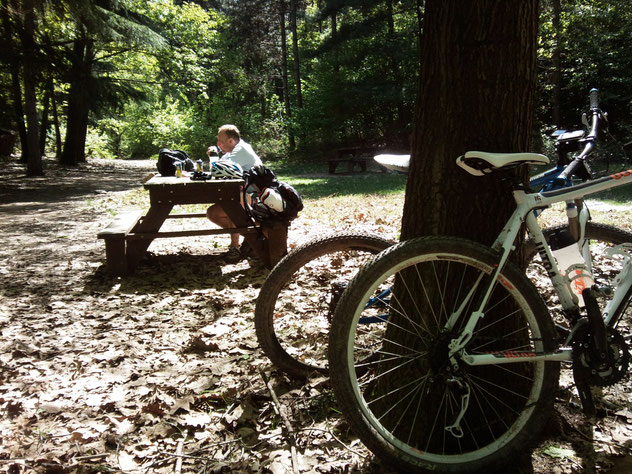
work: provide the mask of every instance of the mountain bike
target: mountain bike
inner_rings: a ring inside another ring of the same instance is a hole
[[[582,260],[563,269],[554,256],[559,249],[552,249],[535,215],[553,204],[578,200],[597,192],[632,183],[632,169],[551,191],[531,192],[517,182],[510,182],[516,208],[491,247],[465,239],[446,236],[422,237],[402,242],[383,251],[358,272],[340,298],[330,326],[328,355],[332,386],[341,411],[363,443],[388,464],[409,471],[479,472],[500,467],[525,451],[549,419],[562,361],[571,365],[576,386],[584,411],[594,412],[591,387],[613,386],[627,375],[631,356],[625,339],[632,314],[632,239],[607,251],[607,259],[617,264],[599,279],[594,265]],[[556,327],[540,294],[521,268],[509,259],[524,224],[538,251],[566,320],[565,328]],[[457,164],[473,175],[497,173],[519,166],[548,163],[546,156],[534,154],[495,154],[472,151],[458,158]],[[586,246],[581,235],[588,227],[578,218],[579,244],[568,245],[581,257]],[[582,153],[563,170],[562,178],[572,175],[586,155]],[[589,138],[596,140],[599,117],[593,115]],[[596,95],[591,94],[591,109],[598,109]],[[360,322],[369,319],[380,322],[368,325]]]
[[[255,324],[258,341],[262,349],[276,367],[292,377],[304,378],[314,374],[328,374],[327,352],[328,328],[340,295],[357,270],[372,257],[394,243],[381,237],[358,233],[344,233],[317,238],[293,250],[276,265],[260,290],[255,309]],[[583,148],[587,157],[595,143],[588,132],[575,130],[558,134],[555,144],[557,158],[556,165],[531,179],[531,186],[537,189],[549,190],[572,185],[574,179],[586,179],[593,174],[584,159],[572,175],[560,177],[571,161],[569,155]],[[611,226],[587,221],[583,241],[593,241],[592,249],[599,247],[598,257],[603,254],[601,250],[632,239],[631,234]],[[524,262],[532,262],[528,270],[533,279],[542,280],[544,270],[539,261],[535,244],[531,242],[525,245]],[[587,220],[588,216],[586,207],[580,202],[568,204],[569,222],[573,222],[572,212],[580,208],[577,219]],[[545,230],[545,235],[561,232],[566,226],[558,226]],[[593,116],[603,122],[605,114],[593,108]],[[396,160],[396,170],[402,173],[402,160]],[[606,267],[599,264],[594,267],[598,270]],[[587,262],[592,260],[586,255]]]

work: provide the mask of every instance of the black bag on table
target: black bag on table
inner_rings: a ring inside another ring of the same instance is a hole
[[[182,163],[182,167],[183,171],[194,171],[194,164],[186,152],[179,150],[173,150],[165,148],[159,149],[159,157],[157,163],[157,169],[162,176],[175,176],[176,166],[178,162]]]

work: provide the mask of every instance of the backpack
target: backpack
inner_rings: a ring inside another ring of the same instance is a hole
[[[296,190],[290,185],[284,182],[278,180],[273,171],[262,165],[258,165],[243,173],[244,184],[244,202],[247,202],[245,198],[245,194],[249,194],[252,198],[252,205],[245,206],[252,218],[260,222],[264,222],[270,220],[282,221],[288,223],[296,218],[298,214],[304,207],[302,199]],[[259,193],[266,188],[272,188],[279,192],[285,203],[285,209],[281,212],[275,211],[259,201]]]
[[[157,163],[157,169],[162,176],[175,176],[176,166],[178,162],[182,163],[182,167],[183,171],[194,171],[194,164],[185,151],[177,150],[173,150],[165,148],[159,149],[159,157]]]

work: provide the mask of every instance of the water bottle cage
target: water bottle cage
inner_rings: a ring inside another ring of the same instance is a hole
[[[610,258],[612,258],[617,255],[623,256],[624,261],[632,258],[632,243],[622,243],[624,244],[617,245],[613,247],[607,248],[604,253]]]
[[[632,258],[632,243],[624,243],[613,247],[607,248],[604,253],[608,258],[614,259],[615,256],[621,256],[623,261],[623,268],[617,275],[612,283],[613,288],[620,286],[621,282],[625,281],[632,270],[632,265],[629,263]]]
[[[588,278],[592,279],[592,275],[586,268],[585,264],[574,264],[569,267],[566,271],[566,276],[571,282],[579,278]]]

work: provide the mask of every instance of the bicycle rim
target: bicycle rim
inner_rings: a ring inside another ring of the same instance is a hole
[[[408,241],[385,252],[356,276],[336,309],[330,337],[330,362],[333,386],[343,412],[360,437],[375,454],[407,470],[430,469],[466,471],[503,464],[514,453],[520,452],[544,423],[556,384],[558,364],[534,363],[503,364],[473,367],[460,360],[450,361],[447,355],[449,343],[464,329],[465,315],[474,310],[485,285],[481,283],[472,293],[472,285],[480,276],[487,282],[497,257],[485,248],[462,239],[442,238],[423,238]],[[519,352],[539,352],[552,349],[553,329],[537,292],[520,271],[508,266],[495,285],[483,319],[479,323],[467,347],[469,354],[494,352],[500,358]],[[459,308],[464,310],[452,328],[446,328],[447,317]],[[367,301],[391,287],[391,296],[378,298],[380,305],[366,305]],[[381,322],[373,324],[361,324],[368,320]]]

